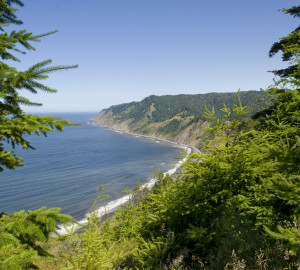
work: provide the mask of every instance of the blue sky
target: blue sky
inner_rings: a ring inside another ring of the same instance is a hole
[[[300,4],[297,0],[254,0],[250,1],[232,0],[214,0],[210,1],[194,0],[51,0],[24,0],[25,7],[21,8],[18,15],[25,23],[16,29],[26,29],[36,34],[43,33],[58,29],[58,33],[44,38],[42,42],[35,44],[37,50],[20,57],[23,62],[16,67],[23,69],[42,60],[52,59],[54,64],[59,65],[79,64],[79,69],[52,74],[45,84],[58,89],[57,94],[41,93],[34,95],[27,95],[31,100],[44,103],[42,108],[23,107],[26,112],[58,112],[99,111],[112,105],[133,101],[138,101],[152,94],[158,95],[195,94],[213,92],[231,92],[265,88],[272,83],[273,76],[266,71],[284,66],[279,55],[273,58],[268,58],[268,51],[272,43],[296,28],[299,21],[277,10]]]

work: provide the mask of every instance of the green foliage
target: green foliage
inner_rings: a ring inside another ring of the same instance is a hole
[[[88,228],[93,228],[93,232],[87,231],[80,238],[85,245],[79,253],[81,262],[91,263],[90,268],[104,269],[108,268],[125,269],[298,269],[300,264],[300,243],[299,239],[300,197],[300,97],[298,73],[299,61],[298,30],[271,47],[270,55],[282,50],[285,59],[292,61],[291,66],[283,72],[289,76],[276,72],[282,77],[266,90],[266,94],[272,105],[256,114],[253,119],[246,118],[250,108],[243,106],[241,100],[248,105],[248,101],[243,99],[242,91],[237,97],[235,102],[216,101],[222,105],[214,107],[207,101],[220,98],[219,94],[211,94],[201,108],[192,112],[187,108],[197,108],[196,103],[185,95],[160,97],[151,96],[138,103],[123,104],[109,108],[122,122],[131,118],[139,120],[143,117],[147,118],[149,123],[171,119],[165,127],[169,132],[181,127],[177,120],[178,111],[183,118],[191,113],[196,114],[206,108],[205,116],[210,122],[209,131],[216,136],[205,145],[206,153],[192,153],[182,169],[183,175],[178,179],[159,173],[155,187],[147,194],[137,188],[134,192],[139,194],[139,200],[132,199],[117,212],[114,216],[98,227],[97,221]],[[299,18],[299,6],[283,11]],[[126,251],[121,254],[117,248],[121,247]],[[184,107],[188,102],[191,107]],[[130,252],[125,247],[131,247]],[[99,255],[97,259],[92,254]]]
[[[74,247],[74,254],[71,255],[65,269],[109,269],[113,269],[114,266],[121,265],[126,258],[128,256],[134,252],[137,244],[134,240],[130,239],[135,237],[135,235],[130,235],[130,231],[122,231],[122,227],[126,226],[130,229],[129,220],[130,211],[126,211],[127,219],[125,218],[123,210],[123,216],[122,225],[118,228],[114,228],[114,224],[110,219],[103,224],[101,224],[101,216],[97,216],[94,208],[87,220],[87,222],[84,226],[83,233],[74,235],[73,239]],[[99,186],[98,190],[100,193],[95,202],[103,202],[110,197],[104,194],[102,186]],[[126,207],[128,209],[134,209],[132,200],[130,200]],[[118,215],[122,214],[122,210]],[[125,238],[125,233],[128,238]]]
[[[39,91],[56,92],[56,90],[44,85],[40,81],[47,79],[49,74],[56,71],[75,68],[78,66],[51,66],[52,60],[46,60],[36,64],[24,71],[19,71],[15,68],[8,65],[3,62],[5,60],[21,61],[16,57],[14,53],[26,54],[19,47],[29,50],[36,50],[31,44],[34,42],[39,42],[42,37],[55,33],[56,31],[38,35],[34,35],[26,30],[6,32],[4,29],[11,24],[22,24],[22,21],[17,20],[15,13],[18,9],[13,7],[13,5],[23,6],[22,2],[18,0],[1,0],[0,3],[0,38],[0,57],[2,61],[0,61],[0,166],[0,172],[5,168],[13,169],[17,166],[22,166],[22,159],[18,157],[11,151],[5,150],[5,145],[11,145],[14,149],[17,144],[23,148],[33,148],[30,144],[28,140],[24,138],[24,134],[42,134],[46,136],[47,132],[53,132],[55,128],[61,131],[65,125],[69,125],[68,121],[47,116],[43,117],[39,116],[28,115],[21,109],[21,105],[40,106],[43,104],[32,102],[19,94],[25,91],[35,94]]]
[[[206,128],[212,133],[218,134],[219,139],[220,139],[227,145],[232,141],[240,141],[244,137],[243,130],[245,129],[241,129],[241,123],[240,121],[244,115],[250,112],[250,110],[247,106],[243,107],[240,99],[240,95],[238,92],[238,99],[239,105],[234,104],[232,108],[228,108],[224,103],[224,107],[219,110],[223,113],[223,119],[216,119],[214,106],[211,111],[205,106],[206,111],[204,114],[205,117],[209,119],[214,119],[215,126]]]
[[[135,264],[136,269],[161,269],[165,263],[168,259],[168,257],[170,250],[174,244],[174,233],[170,233],[166,236],[164,236],[150,239],[146,242],[142,237],[142,242],[140,246],[138,251],[135,253],[134,258]]]
[[[266,92],[273,97],[273,105],[259,115],[256,121],[250,120],[239,120],[250,110],[242,105],[238,96],[238,104],[231,107],[224,105],[221,111],[223,115],[222,119],[217,118],[215,111],[207,108],[206,116],[216,124],[209,127],[210,132],[217,134],[218,144],[213,141],[206,145],[207,153],[192,153],[183,167],[184,174],[181,179],[176,180],[168,176],[158,175],[157,183],[151,192],[136,205],[132,201],[120,210],[112,220],[106,223],[107,231],[103,230],[102,241],[110,236],[110,245],[128,240],[133,238],[138,249],[125,255],[121,261],[111,260],[112,265],[123,268],[130,267],[134,269],[161,269],[182,268],[201,269],[204,265],[211,269],[266,269],[267,265],[271,269],[295,268],[299,266],[300,259],[299,248],[299,226],[285,226],[295,218],[299,220],[300,191],[299,180],[299,140],[300,134],[299,109],[300,91],[287,88],[291,83],[285,84],[281,79],[280,86],[276,83]]]
[[[215,107],[215,117],[224,120],[222,109],[225,103],[228,109],[239,102],[236,93],[207,93],[209,94],[166,96],[151,96],[146,98],[140,102],[135,102],[113,106],[100,112],[94,119],[96,124],[101,126],[110,127],[139,134],[158,137],[162,139],[178,142],[194,146],[202,151],[201,142],[214,137],[214,134],[210,134],[204,129],[209,125],[215,125],[214,121],[204,117],[205,109],[206,105],[208,108]],[[244,92],[240,92],[240,97],[247,106],[252,109],[248,115],[249,118],[253,113],[260,111],[263,107],[269,106],[269,102],[270,98],[261,91],[248,91]],[[242,114],[239,118],[243,119],[247,116]]]
[[[28,269],[29,267],[34,268],[34,265],[32,264],[37,257],[36,252],[37,251],[24,249],[21,245],[17,246],[16,245],[8,244],[9,245],[1,246],[0,251],[0,259],[1,257],[0,265],[1,269],[7,270],[11,270]]]
[[[166,133],[170,133],[178,131],[180,128],[180,121],[178,119],[174,119],[172,120],[165,126],[159,129],[160,132]]]
[[[234,103],[238,104],[236,93],[209,93],[207,94],[190,95],[164,96],[150,96],[144,99],[140,102],[135,102],[113,106],[103,111],[106,112],[112,112],[117,118],[118,121],[125,121],[129,119],[134,119],[134,122],[138,122],[146,117],[149,123],[157,123],[165,121],[179,115],[183,117],[187,117],[191,116],[200,120],[206,120],[203,116],[205,104],[209,107],[215,107],[218,118],[222,116],[219,112],[224,103],[231,107]],[[258,102],[263,96],[263,92],[255,91],[247,91],[245,92],[240,92],[241,97],[248,106],[252,108],[254,113],[260,110],[263,106],[267,106],[269,100]]]
[[[285,96],[277,97],[278,106],[274,105],[271,113],[256,130],[246,133],[241,130],[238,118],[247,110],[241,104],[229,108],[224,105],[223,111],[226,120],[216,120],[216,126],[210,128],[212,132],[216,132],[222,135],[218,137],[221,143],[217,145],[207,145],[208,154],[195,153],[190,155],[190,160],[184,166],[184,178],[177,181],[168,176],[159,175],[157,184],[150,193],[139,205],[137,209],[127,207],[122,213],[115,230],[122,227],[123,236],[130,237],[138,234],[143,240],[138,253],[132,257],[131,264],[139,269],[143,267],[150,269],[153,265],[158,269],[166,268],[168,264],[161,264],[168,261],[169,267],[180,255],[185,247],[189,247],[181,261],[185,265],[192,265],[194,253],[199,255],[205,263],[213,269],[224,269],[232,257],[232,250],[235,250],[235,263],[239,257],[244,264],[253,268],[257,267],[262,256],[275,266],[295,265],[299,258],[297,251],[298,232],[293,229],[289,231],[280,229],[286,222],[299,215],[299,171],[297,161],[297,153],[298,146],[290,142],[298,141],[299,131],[299,124],[295,127],[293,122],[287,121],[283,124],[278,114],[293,116],[292,109],[296,112],[299,107],[292,107],[287,111],[281,105],[280,99],[285,100]],[[278,244],[278,250],[273,250],[277,240],[282,240],[282,248],[286,247],[293,256],[285,263],[284,254]],[[172,236],[172,244],[168,245],[168,237],[161,233],[161,227]],[[207,116],[213,118],[213,111],[207,110]],[[257,253],[262,249],[263,255]],[[277,232],[273,232],[276,228],[280,228]],[[199,262],[197,267],[202,267]]]
[[[292,226],[285,226],[285,228],[279,225],[277,227],[277,232],[272,231],[266,227],[264,228],[266,232],[274,238],[283,241],[285,249],[286,248],[288,248],[289,253],[294,256],[300,256],[300,224],[299,219],[295,218]]]
[[[137,204],[132,200],[119,211],[99,229],[94,230],[95,235],[88,239],[98,239],[98,243],[102,243],[101,252],[105,253],[103,257],[96,259],[97,263],[111,263],[109,267],[141,269],[202,269],[204,265],[210,269],[246,269],[266,269],[266,264],[271,268],[297,267],[299,260],[299,229],[284,226],[287,222],[291,222],[295,216],[299,219],[299,203],[300,199],[299,188],[299,121],[298,91],[292,92],[293,99],[290,91],[285,91],[276,97],[268,115],[261,116],[257,122],[250,120],[238,120],[249,110],[240,103],[231,107],[222,107],[223,119],[217,119],[213,110],[207,109],[206,116],[214,120],[215,126],[209,128],[210,132],[218,134],[218,144],[209,143],[206,145],[207,153],[194,153],[189,156],[189,161],[184,164],[184,176],[177,180],[159,173],[156,185],[146,197],[142,196]],[[107,250],[111,246],[123,245],[131,239],[132,251],[121,255],[112,250]],[[256,130],[244,131],[253,127],[255,122]],[[82,261],[93,261],[87,258]],[[288,250],[289,258],[284,249]]]
[[[25,50],[36,50],[32,45],[33,42],[39,42],[42,37],[52,34],[57,31],[51,32],[39,35],[34,35],[26,30],[8,32],[4,30],[11,24],[22,24],[22,21],[17,19],[16,12],[19,10],[13,6],[23,6],[22,1],[16,0],[0,0],[0,57],[2,61],[0,61],[0,172],[5,168],[9,169],[13,169],[17,166],[22,166],[22,159],[16,156],[13,151],[8,151],[6,148],[20,146],[23,148],[33,148],[30,143],[24,136],[26,134],[42,134],[46,136],[48,132],[52,132],[56,129],[62,131],[65,125],[71,125],[68,121],[47,116],[44,117],[27,114],[22,110],[21,105],[36,106],[41,106],[42,104],[32,102],[20,94],[26,91],[35,94],[39,91],[56,92],[56,90],[44,85],[40,81],[47,79],[49,74],[56,71],[74,68],[78,66],[51,66],[51,60],[42,61],[23,71],[21,71],[3,62],[4,60],[21,61],[14,53],[25,54]],[[47,209],[44,207],[34,211],[22,211],[6,215],[2,214],[0,218],[0,269],[37,269],[35,264],[41,256],[50,256],[50,254],[43,248],[41,244],[47,242],[55,232],[57,222],[64,224],[73,221],[72,217],[58,213],[61,209],[57,208]]]
[[[271,48],[269,52],[269,56],[271,57],[280,52],[282,53],[282,61],[289,62],[289,66],[286,68],[272,71],[274,74],[286,79],[290,77],[291,73],[296,79],[300,79],[299,58],[299,43],[298,43],[300,35],[300,28],[299,25],[296,29],[286,36],[281,38],[280,41],[274,43]],[[288,9],[281,9],[286,14],[292,15],[295,18],[299,18],[300,10],[299,6],[295,6]]]
[[[66,254],[66,264],[64,269],[266,269],[298,269],[300,265],[300,233],[299,229],[300,207],[300,97],[298,71],[300,64],[298,29],[271,48],[271,55],[281,50],[285,59],[292,61],[291,66],[282,73],[274,72],[281,77],[266,91],[273,105],[255,115],[254,119],[244,118],[250,109],[242,106],[243,94],[238,95],[235,103],[221,102],[222,106],[214,108],[208,102],[201,107],[206,109],[205,115],[213,125],[209,126],[209,131],[216,137],[205,145],[206,153],[192,153],[182,167],[183,175],[177,179],[160,173],[157,177],[157,182],[151,191],[141,190],[139,185],[132,191],[126,190],[128,195],[132,193],[129,201],[113,216],[102,223],[100,218],[92,213],[82,233],[72,236],[63,241],[72,241],[74,248],[70,254]],[[38,243],[48,239],[55,223],[43,208],[35,212],[21,212],[2,217],[0,225],[0,263],[8,269],[28,268],[34,259],[45,252]],[[190,111],[185,107],[187,96],[183,95],[178,98],[151,96],[139,103],[124,104],[110,108],[122,121],[132,117],[138,119],[147,115],[149,122],[162,121],[173,117],[179,107],[182,115],[189,115]],[[299,7],[295,7],[283,11],[299,18]],[[170,121],[168,129],[172,130],[180,126],[177,121]],[[107,198],[100,186],[98,201]],[[55,220],[60,219],[65,223],[68,219],[56,215]],[[219,99],[220,95],[212,94],[211,97]]]
[[[110,269],[112,266],[112,262],[115,258],[112,255],[115,248],[116,243],[113,243],[108,239],[100,233],[99,222],[100,224],[100,219],[92,215],[85,227],[84,231],[81,235],[77,235],[73,241],[77,244],[75,247],[75,255],[71,259],[68,265],[65,269],[85,269],[89,270],[98,269]]]
[[[74,220],[69,216],[59,213],[60,209],[56,208],[47,209],[44,207],[37,210],[24,212],[24,210],[7,215],[4,214],[0,219],[0,269],[21,269],[29,267],[34,267],[34,264],[39,256],[47,256],[51,255],[39,244],[48,241],[49,237],[55,232],[57,222],[65,224]]]

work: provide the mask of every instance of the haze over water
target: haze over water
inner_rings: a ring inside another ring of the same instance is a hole
[[[118,133],[104,128],[96,127],[86,122],[97,113],[76,113],[70,114],[62,113],[53,116],[71,120],[74,123],[82,123],[78,126],[66,127],[64,132],[49,133],[48,137],[31,135],[29,139],[37,150],[30,150],[16,149],[16,153],[24,159],[25,167],[13,171],[5,169],[1,174],[0,203],[0,212],[10,213],[24,209],[34,210],[43,206],[52,207],[60,207],[63,213],[71,215],[78,220],[83,218],[92,210],[92,205],[98,194],[96,190],[100,184],[104,187],[104,191],[112,197],[110,201],[118,199],[125,195],[122,191],[128,186],[130,189],[135,187],[135,182],[140,181],[142,185],[154,178],[157,171],[167,172],[176,166],[171,162],[177,162],[185,150],[173,144],[136,136]]]

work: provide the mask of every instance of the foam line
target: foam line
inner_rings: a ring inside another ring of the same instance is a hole
[[[124,204],[130,200],[133,194],[129,194],[124,196],[119,199],[112,201],[108,203],[104,206],[102,206],[95,210],[94,215],[95,213],[97,217],[100,217],[111,212],[116,208]],[[80,228],[85,225],[88,221],[88,219],[91,215],[92,214],[88,214],[85,218],[79,221],[78,220],[78,224],[71,224],[67,226],[59,225],[59,227],[56,231],[59,235],[67,234],[75,230]],[[179,167],[187,160],[187,156],[185,158],[176,163],[175,167],[164,173],[163,174],[165,177],[168,173],[170,175],[174,174]],[[143,185],[142,184],[141,189],[146,188],[150,190],[152,189],[155,184],[157,180],[156,178],[152,178],[152,179]],[[185,149],[188,156],[191,152],[191,148],[185,147]]]

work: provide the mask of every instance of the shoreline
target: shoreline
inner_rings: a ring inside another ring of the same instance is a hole
[[[118,133],[122,133],[134,136],[145,137],[143,138],[154,139],[160,141],[169,143],[178,145],[181,147],[192,150],[190,151],[193,152],[201,152],[199,149],[194,146],[183,144],[178,142],[165,139],[160,138],[155,136],[139,134],[140,133],[135,133],[119,129],[113,128],[113,127],[98,125],[94,123],[94,120],[92,120],[94,126],[104,128]]]
[[[108,127],[98,126],[100,125],[93,125],[97,127],[105,128],[118,133],[122,133],[133,136],[143,137],[149,139],[154,139],[160,141],[178,145],[180,148],[184,148],[186,152],[186,156],[182,158],[177,162],[173,168],[162,174],[165,176],[168,174],[171,176],[175,174],[181,166],[187,159],[188,155],[192,152],[192,147],[175,142],[158,138],[153,136],[142,135],[128,132],[122,131]],[[132,194],[127,194],[118,199],[109,202],[105,205],[98,208],[93,212],[96,216],[101,217],[105,215],[110,214],[117,210],[120,206],[128,202],[132,198]],[[83,227],[85,223],[87,223],[88,219],[91,215],[91,212],[82,219],[74,223],[67,226],[61,226],[55,231],[60,235],[67,234],[75,229],[75,231]],[[154,186],[157,181],[156,176],[144,184],[139,187],[142,189],[147,187],[150,191]]]
[[[170,176],[174,175],[185,161],[187,161],[189,155],[194,152],[200,152],[200,150],[196,147],[178,143],[178,142],[168,140],[159,138],[154,136],[138,134],[139,133],[134,133],[125,131],[110,127],[106,126],[97,125],[93,123],[94,126],[99,127],[110,130],[114,132],[128,135],[136,137],[141,137],[153,140],[157,140],[159,141],[168,143],[178,145],[178,147],[184,149],[186,153],[186,156],[180,159],[175,165],[175,167],[166,172],[163,173],[163,175],[169,174]],[[141,186],[141,188],[149,188],[149,190],[151,190],[155,184],[157,179],[153,178],[154,179],[151,179],[146,183]]]

